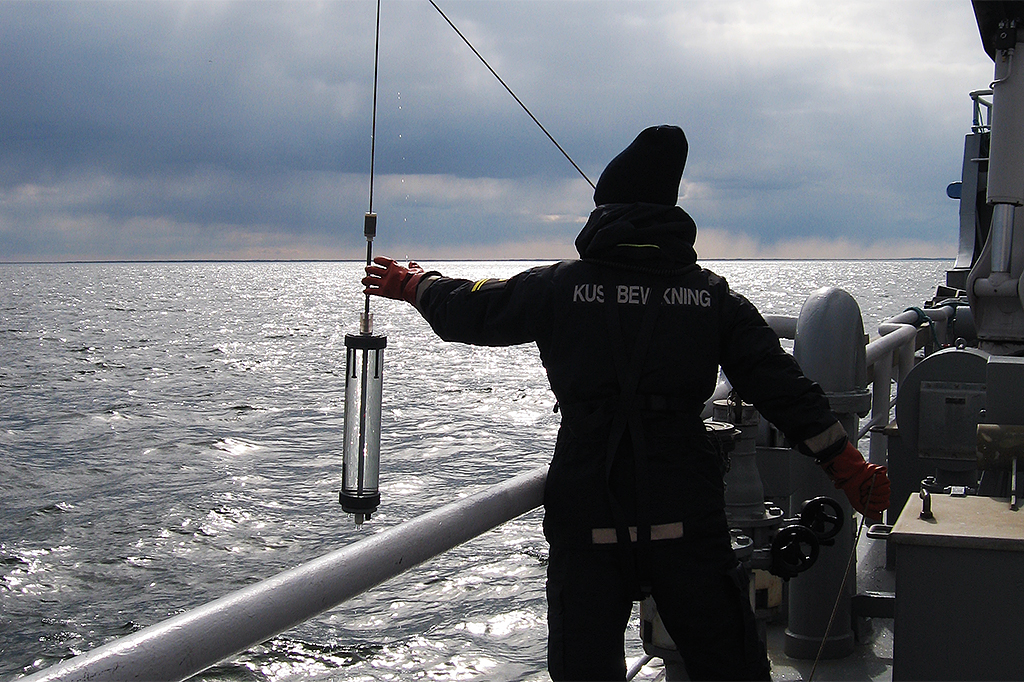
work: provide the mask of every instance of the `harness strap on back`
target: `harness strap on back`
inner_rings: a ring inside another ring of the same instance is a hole
[[[623,336],[618,305],[609,294],[605,300],[606,320],[619,387],[619,402],[612,421],[605,461],[605,478],[607,492],[615,523],[617,539],[627,576],[633,575],[643,594],[650,594],[649,545],[651,538],[651,523],[647,491],[650,478],[641,415],[641,404],[637,397],[637,390],[659,312],[658,297],[651,298],[645,307],[640,327],[627,361],[626,345]],[[634,465],[634,484],[636,493],[635,560],[631,542],[634,538],[623,510],[612,491],[611,474],[616,452],[628,432],[631,439]],[[606,291],[613,291],[610,275],[606,278]]]

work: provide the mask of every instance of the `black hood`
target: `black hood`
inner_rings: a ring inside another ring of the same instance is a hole
[[[595,209],[575,241],[576,247],[582,259],[629,267],[636,267],[658,271],[671,272],[695,264],[697,255],[693,247],[697,230],[694,221],[682,208],[657,204],[633,203],[629,204],[606,204]]]

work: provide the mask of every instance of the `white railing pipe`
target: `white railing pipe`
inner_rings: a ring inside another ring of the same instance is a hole
[[[183,680],[339,604],[419,564],[541,505],[547,470],[545,466],[406,522],[379,532],[370,537],[248,587],[29,676],[18,682],[129,680]]]
[[[871,421],[875,422],[881,414],[885,413],[887,421],[890,410],[891,388],[893,357],[893,350],[889,349],[872,363],[869,359],[868,363],[872,374],[872,394]],[[887,437],[881,433],[872,430],[869,437],[869,447],[868,460],[873,463],[885,465],[887,458]]]
[[[866,362],[869,367],[875,363],[886,358],[891,365],[894,352],[898,353],[903,346],[910,345],[912,353],[915,344],[918,328],[908,324],[901,324],[897,325],[889,325],[888,333],[869,343],[865,348]]]
[[[919,315],[911,309],[884,322],[879,329],[880,337],[865,346],[865,357],[867,369],[872,372],[872,402],[870,419],[872,423],[879,423],[887,418],[891,410],[891,385],[894,356],[900,358],[900,367],[897,375],[901,380],[912,367],[915,342],[918,330],[914,324],[920,321]],[[780,338],[795,339],[797,317],[765,315],[765,320]],[[870,433],[869,461],[885,464],[886,458],[886,442],[884,434]],[[926,312],[933,320],[946,319],[953,310],[949,306],[938,309],[930,309]]]
[[[795,339],[798,318],[795,316],[765,315],[764,319],[776,334],[779,338],[791,339]]]
[[[888,320],[880,325],[879,333],[883,335],[868,344],[865,349],[866,363],[872,375],[872,395],[871,420],[876,421],[884,413],[887,419],[891,409],[892,372],[895,358],[897,366],[897,386],[913,366],[903,366],[904,361],[912,364],[918,330],[911,322],[915,322],[919,319],[916,312],[908,311]],[[868,461],[884,465],[887,461],[887,438],[883,433],[872,432],[869,437]],[[903,349],[909,349],[909,359]]]
[[[872,374],[872,394],[871,423],[877,424],[887,420],[892,407],[891,390],[894,366],[896,370],[897,387],[903,382],[914,366],[914,355],[918,347],[917,340],[920,329],[917,325],[922,322],[918,311],[911,309],[886,320],[878,327],[880,337],[866,346],[865,352],[867,365]],[[869,461],[885,465],[887,457],[887,442],[884,434],[873,432],[870,434]],[[923,311],[933,323],[948,320],[955,312],[955,308],[947,305]],[[942,334],[936,332],[936,337],[941,336],[940,342],[945,341],[945,327],[940,327]]]
[[[880,337],[865,346],[865,358],[867,369],[871,372],[872,394],[870,425],[886,424],[893,405],[891,388],[894,368],[897,387],[914,367],[914,354],[918,347],[917,340],[922,320],[917,310],[911,309],[885,320],[878,328]],[[781,339],[794,339],[796,335],[797,316],[766,315],[765,320]],[[884,464],[887,457],[887,442],[884,434],[872,432],[870,436],[869,456],[870,462]],[[932,307],[923,311],[933,323],[947,321],[955,312],[954,306]],[[941,326],[935,334],[940,342],[946,342],[945,326]]]

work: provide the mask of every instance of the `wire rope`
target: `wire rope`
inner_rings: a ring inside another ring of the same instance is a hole
[[[854,563],[860,538],[868,515],[864,513],[861,517],[858,529],[839,590],[828,623],[822,636],[822,640],[808,677],[808,682],[812,682],[819,662],[824,651],[828,636],[838,611],[851,569]],[[869,504],[872,497],[874,487],[878,474],[873,474],[868,492],[867,499]]]
[[[376,10],[372,106],[371,123],[371,138],[368,209],[364,226],[364,234],[367,240],[366,251],[366,266],[370,265],[372,261],[372,242],[376,227],[376,218],[373,212],[374,180],[375,172],[375,150],[378,86],[380,31],[381,0],[377,0]],[[370,294],[365,294],[363,331],[368,331],[370,322]]]
[[[369,201],[368,212],[372,214],[373,210],[375,149],[378,88],[378,73],[379,57],[380,35],[380,20],[381,0],[378,0],[376,8],[375,37],[373,84],[372,95],[371,138],[369,186]]]
[[[548,131],[544,126],[525,104],[506,83],[468,39],[437,4],[434,0],[429,0],[430,3],[455,32],[466,44],[484,65],[541,130],[570,163],[588,183],[592,188],[596,189],[595,184]]]

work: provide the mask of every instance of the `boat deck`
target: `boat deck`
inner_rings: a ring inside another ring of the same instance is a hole
[[[893,618],[872,618],[862,620],[857,630],[858,640],[852,654],[840,659],[824,659],[817,661],[791,658],[784,653],[786,623],[782,620],[768,624],[768,646],[772,669],[772,682],[835,681],[859,681],[887,682],[892,679],[893,649]],[[858,593],[871,592],[894,593],[896,572],[885,569],[886,542],[867,538],[864,532],[858,545]],[[666,678],[666,670],[660,659],[654,658],[633,679],[654,681],[680,678],[674,677]]]

